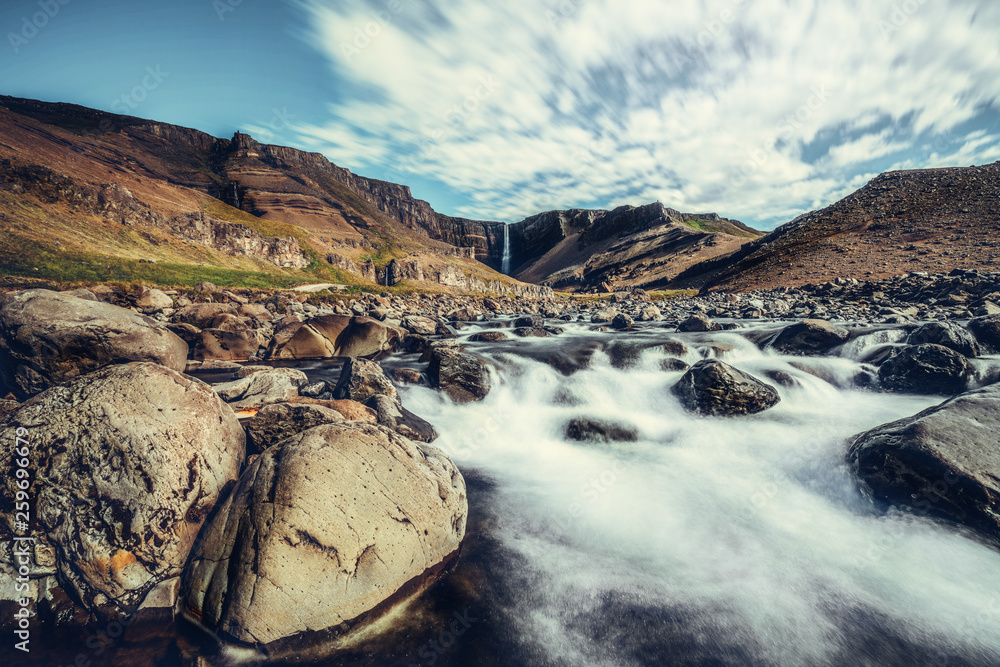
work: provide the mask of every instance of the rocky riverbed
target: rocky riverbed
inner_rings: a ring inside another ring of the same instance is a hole
[[[46,647],[53,662],[193,663],[199,656],[215,665],[250,656],[275,662],[336,656],[362,664],[646,664],[657,650],[679,659],[787,664],[869,656],[897,665],[933,649],[964,665],[1000,657],[1000,635],[959,633],[960,618],[992,603],[962,576],[950,589],[930,573],[955,557],[972,573],[998,570],[1000,496],[995,383],[1000,377],[1000,275],[963,271],[946,276],[909,275],[878,283],[847,281],[758,293],[657,300],[639,290],[594,300],[556,298],[535,300],[449,295],[311,295],[222,290],[209,285],[183,292],[101,286],[67,292],[23,290],[0,295],[0,369],[8,396],[0,402],[5,486],[0,537],[5,581],[0,596],[8,620],[26,594],[39,633],[78,638]],[[30,494],[19,497],[17,433],[30,444]],[[36,538],[26,565],[27,592],[17,589],[16,537]],[[448,649],[432,647],[442,618],[461,618]],[[876,619],[864,654],[847,639],[862,619]],[[458,629],[500,652],[486,658],[458,640]],[[113,625],[132,634],[87,646],[97,630]],[[769,593],[785,567],[802,588]],[[644,638],[633,637],[622,615],[657,630]],[[137,630],[177,618],[170,631],[155,638]],[[767,540],[786,544],[793,561],[781,566]],[[948,610],[935,619],[928,595],[947,597]],[[28,529],[15,521],[18,501],[30,503]],[[790,503],[809,507],[819,524],[790,513]],[[876,547],[886,528],[902,534],[886,548]],[[810,625],[777,609],[807,608]],[[534,577],[543,583],[530,595],[514,590]],[[881,592],[861,601],[867,575]],[[801,644],[796,652],[772,642],[774,635]],[[833,549],[826,539],[840,529],[844,543]],[[811,566],[821,568],[815,582],[802,580]],[[618,574],[598,564],[628,563]],[[930,548],[918,559],[908,549]]]

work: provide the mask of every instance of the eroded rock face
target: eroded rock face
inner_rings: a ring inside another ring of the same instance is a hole
[[[224,638],[261,645],[270,655],[302,650],[311,640],[328,640],[401,590],[416,588],[455,554],[466,531],[467,503],[464,479],[449,458],[435,447],[413,443],[380,426],[349,422],[316,427],[266,450],[243,474],[238,484],[206,530],[205,538],[185,574],[181,608]]]
[[[778,351],[790,354],[823,354],[848,340],[850,333],[845,329],[824,320],[808,319],[789,326],[782,330],[775,339],[771,346]]]
[[[78,298],[49,290],[35,289],[0,295],[0,375],[10,390],[20,397],[25,397],[111,364],[133,361],[150,361],[177,371],[185,370],[188,348],[186,343],[162,325],[147,317],[113,305]]]
[[[278,403],[264,406],[250,420],[246,427],[248,438],[247,446],[249,453],[259,453],[289,437],[293,436],[317,426],[344,421],[345,417],[339,412],[326,406],[300,403]]]
[[[880,426],[855,438],[848,455],[848,461],[854,468],[868,494],[880,503],[904,506],[918,513],[940,517],[974,528],[995,543],[1000,543],[1000,386],[995,385],[957,396],[914,416]]]
[[[299,323],[293,323],[274,338],[268,354],[271,359],[299,359],[355,356],[353,357],[369,357],[392,349],[406,335],[404,330],[388,326],[372,318],[358,316],[324,315]]]
[[[463,403],[481,400],[487,395],[491,387],[491,380],[486,364],[476,357],[447,347],[435,347],[432,351],[427,373],[431,385],[440,389],[457,403]]]
[[[933,344],[906,346],[880,365],[878,375],[882,386],[894,392],[921,394],[957,394],[965,389],[973,372],[972,366],[963,355],[949,348]]]
[[[686,409],[706,415],[721,416],[754,414],[771,408],[781,400],[777,391],[771,386],[754,378],[723,362],[713,359],[708,359],[699,362],[688,370],[671,390],[680,400]]]
[[[244,433],[233,413],[208,387],[152,362],[106,367],[61,387],[54,387],[27,402],[3,422],[3,431],[25,428],[37,471],[35,513],[39,531],[54,549],[55,567],[62,585],[72,591],[88,610],[110,618],[133,613],[152,589],[179,575],[199,530],[227,483],[236,479],[244,453]],[[10,497],[14,497],[12,450],[6,446],[0,453],[0,464]],[[13,522],[13,512],[4,518]]]

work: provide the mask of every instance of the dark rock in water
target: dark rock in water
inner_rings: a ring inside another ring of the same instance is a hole
[[[850,334],[848,330],[824,320],[808,319],[784,328],[773,341],[772,347],[780,352],[788,354],[823,354],[848,340]]]
[[[399,368],[393,370],[391,373],[393,380],[399,383],[417,385],[422,384],[423,380],[423,375],[421,371],[415,369],[405,368]]]
[[[994,352],[1000,352],[1000,315],[987,315],[989,316],[977,317],[969,322],[968,327],[980,344]]]
[[[371,397],[378,395],[385,395],[392,399],[398,398],[398,393],[391,381],[386,377],[381,367],[377,362],[350,357],[344,362],[338,382],[333,392],[334,400],[348,399],[363,403]]]
[[[46,550],[61,585],[90,612],[109,619],[130,616],[140,607],[172,607],[176,581],[207,515],[211,512],[229,482],[236,479],[244,457],[245,434],[232,410],[207,386],[152,362],[109,366],[33,397],[0,424],[0,431],[10,434],[11,446],[0,449],[0,470],[12,490],[16,464],[13,435],[18,428],[26,429],[35,473],[32,518],[36,554]]]
[[[908,346],[900,350],[879,367],[878,376],[883,387],[895,392],[921,394],[956,394],[964,390],[973,372],[973,368],[967,359],[959,353],[940,345],[925,344],[916,346]]]
[[[516,328],[511,332],[518,337],[549,337],[551,334],[545,329],[538,327],[531,327],[529,328]]]
[[[531,315],[518,318],[514,322],[514,328],[541,328],[544,324],[544,318],[538,315]]]
[[[565,330],[564,328],[553,326],[546,326],[542,328],[547,332],[552,335],[561,335]]]
[[[976,530],[994,543],[1000,543],[1000,386],[991,386],[957,396],[914,416],[883,425],[855,437],[847,458],[854,468],[866,492],[879,503],[904,506],[918,513],[947,519]]]
[[[719,331],[722,327],[708,318],[704,313],[696,313],[679,324],[677,328],[679,332],[704,332]]]
[[[611,328],[618,330],[625,330],[630,329],[634,326],[634,322],[633,318],[626,314],[620,313],[615,316],[611,323]]]
[[[487,395],[491,387],[491,380],[486,363],[472,355],[444,347],[435,347],[432,351],[427,373],[431,386],[439,388],[455,402],[460,403],[481,400]]]
[[[403,407],[398,399],[393,399],[384,395],[372,396],[366,403],[366,406],[376,411],[378,423],[411,440],[431,443],[439,436],[431,424]]]
[[[792,375],[784,371],[776,369],[764,371],[765,376],[779,385],[783,387],[789,388],[797,386],[799,383]]]
[[[924,324],[910,334],[906,342],[911,345],[932,344],[944,346],[957,352],[967,357],[977,357],[980,352],[979,346],[975,338],[968,330],[953,322],[944,321]]]
[[[773,387],[754,378],[723,362],[713,359],[707,359],[699,362],[686,372],[671,390],[680,400],[686,409],[706,415],[724,416],[752,414],[766,410],[777,404],[781,399]]]
[[[685,371],[691,367],[688,364],[680,359],[674,358],[669,358],[661,361],[660,366],[661,370],[672,372]]]
[[[485,331],[471,335],[468,340],[471,342],[495,342],[507,340],[509,339],[505,333],[498,331]]]
[[[263,406],[249,421],[246,426],[248,438],[247,445],[248,454],[257,454],[286,439],[316,426],[344,421],[344,415],[331,408],[319,405],[299,403],[280,403]]]
[[[677,341],[668,341],[662,344],[662,349],[664,353],[671,356],[682,357],[687,355],[689,351],[687,347],[683,342]]]
[[[638,432],[633,428],[621,424],[586,418],[575,418],[568,423],[565,430],[566,437],[571,440],[583,442],[634,442],[638,440]]]
[[[355,421],[317,426],[266,450],[243,474],[208,526],[184,573],[179,607],[188,619],[205,627],[222,640],[254,645],[272,660],[321,659],[337,637],[366,628],[370,621],[393,610],[396,604],[426,589],[454,559],[465,533],[468,510],[464,479],[450,459],[439,449],[402,438],[385,427]]]
[[[86,300],[44,289],[34,289],[0,295],[0,380],[21,399],[109,365],[133,361],[153,362],[179,372],[185,371],[188,352],[187,344],[163,325],[148,317],[110,304]]]

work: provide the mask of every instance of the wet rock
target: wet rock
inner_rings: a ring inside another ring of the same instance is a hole
[[[0,377],[10,391],[22,398],[111,364],[133,361],[149,361],[177,371],[185,370],[188,348],[185,342],[153,319],[113,305],[81,299],[42,288],[0,295]]]
[[[415,369],[405,368],[399,368],[393,370],[391,373],[392,379],[399,383],[417,385],[422,384],[423,380],[423,375],[421,371]]]
[[[528,328],[516,328],[511,332],[518,337],[537,337],[542,338],[549,337],[551,334],[546,329],[538,327],[532,327]]]
[[[612,442],[634,442],[638,440],[638,432],[634,428],[617,423],[587,418],[574,418],[566,425],[565,434],[568,439],[576,441],[605,443]]]
[[[439,388],[455,402],[460,403],[482,400],[488,393],[491,387],[491,380],[486,363],[474,356],[446,347],[435,347],[432,351],[427,373],[431,386]]]
[[[1000,315],[990,315],[973,319],[969,322],[968,327],[981,345],[994,352],[1000,352]]]
[[[980,352],[978,343],[969,330],[953,322],[943,321],[945,322],[933,322],[922,325],[910,334],[906,342],[911,345],[932,344],[944,346],[957,352],[967,357],[977,357]]]
[[[270,658],[297,657],[344,631],[361,629],[379,604],[383,610],[425,588],[455,555],[466,531],[467,504],[464,480],[449,458],[434,446],[413,443],[380,426],[347,422],[316,427],[266,450],[243,474],[238,484],[205,531],[205,538],[185,572],[182,605],[186,615],[226,640],[258,645]]]
[[[847,341],[850,336],[850,332],[825,320],[807,319],[784,328],[773,341],[772,346],[777,351],[788,354],[823,354]]]
[[[515,328],[540,328],[544,326],[544,318],[538,315],[531,315],[529,316],[525,316],[515,319],[513,326]]]
[[[883,387],[894,392],[921,394],[941,394],[946,395],[959,393],[965,389],[973,372],[972,366],[964,356],[955,351],[940,345],[925,344],[903,348],[879,366],[878,377]]]
[[[668,358],[660,362],[660,369],[666,371],[671,372],[686,371],[691,367],[688,364],[680,359],[674,358]]]
[[[992,386],[957,396],[914,416],[883,425],[855,437],[847,457],[862,483],[862,488],[880,504],[904,506],[919,514],[940,517],[974,529],[995,544],[1000,544],[1000,404],[1000,386]]]
[[[721,330],[721,326],[710,319],[703,313],[696,313],[679,324],[677,328],[679,332],[708,332]]]
[[[333,398],[339,400],[348,399],[363,403],[373,396],[384,395],[392,399],[398,399],[398,393],[391,381],[386,377],[380,365],[376,362],[351,357],[344,361],[338,383],[333,392]]]
[[[498,331],[484,331],[470,336],[468,340],[472,342],[495,342],[507,340],[508,338],[505,333]]]
[[[614,317],[611,323],[611,328],[618,330],[624,330],[631,329],[634,325],[634,320],[627,314],[620,313]]]
[[[590,320],[594,324],[601,324],[610,323],[619,312],[616,308],[604,308],[593,313]]]
[[[377,423],[390,429],[408,439],[430,443],[434,441],[439,435],[431,424],[403,407],[398,398],[393,398],[386,395],[375,395],[366,400],[366,406],[374,410],[377,415]]]
[[[289,437],[296,435],[316,426],[344,421],[345,417],[339,412],[326,406],[297,403],[279,403],[263,406],[246,424],[248,454],[257,454]]]
[[[299,359],[341,357],[369,357],[392,349],[407,334],[404,330],[384,324],[372,318],[335,315],[324,315],[302,322],[292,322],[276,333],[268,351],[268,357],[274,359]]]
[[[16,428],[25,428],[36,476],[33,513],[39,544],[45,544],[60,582],[87,610],[109,619],[133,614],[154,589],[179,575],[203,522],[230,481],[236,478],[243,458],[245,435],[234,414],[208,387],[152,362],[108,366],[36,396],[3,421],[2,432],[13,434]],[[0,464],[10,497],[14,497],[14,449],[0,449]],[[13,512],[5,520],[14,521]]]
[[[777,391],[771,386],[723,362],[713,359],[707,359],[699,362],[689,369],[672,388],[672,392],[677,396],[686,409],[706,415],[723,416],[754,414],[771,408],[781,400]]]
[[[298,395],[298,391],[291,378],[286,374],[279,372],[258,372],[247,377],[229,382],[212,385],[215,392],[235,410],[248,410],[257,409],[267,404],[286,402]]]

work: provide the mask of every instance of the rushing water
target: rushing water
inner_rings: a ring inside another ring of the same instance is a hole
[[[427,388],[404,389],[404,404],[439,428],[438,442],[469,477],[490,479],[489,528],[505,563],[492,571],[524,587],[499,595],[495,623],[509,624],[508,655],[494,654],[491,664],[641,665],[646,664],[859,665],[1000,665],[1000,554],[946,526],[899,512],[881,513],[862,497],[844,461],[850,436],[933,405],[942,399],[876,393],[848,386],[863,368],[855,359],[876,346],[898,343],[898,334],[881,331],[849,346],[841,358],[800,359],[763,352],[738,334],[671,335],[688,343],[688,361],[714,355],[754,375],[780,369],[795,379],[791,387],[779,387],[782,403],[763,414],[736,418],[701,418],[685,412],[667,390],[681,374],[660,370],[665,354],[655,347],[623,356],[595,351],[588,368],[566,377],[535,358],[554,348],[549,340],[515,342],[478,349],[498,363],[497,385],[483,402],[458,407]],[[639,442],[597,444],[569,441],[563,432],[569,419],[583,416],[619,422],[639,430]],[[588,339],[581,327],[559,337],[562,348]]]

